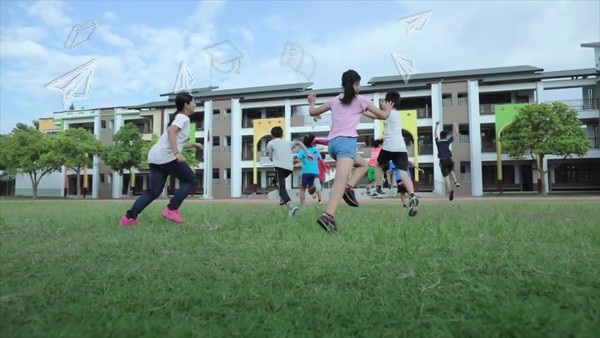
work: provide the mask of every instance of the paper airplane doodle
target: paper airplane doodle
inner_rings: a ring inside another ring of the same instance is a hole
[[[211,67],[218,71],[224,73],[228,73],[234,71],[239,74],[240,63],[241,65],[241,60],[245,55],[233,44],[229,41],[224,41],[205,48],[204,50],[211,58]]]
[[[411,75],[416,73],[417,71],[415,68],[415,62],[412,60],[401,55],[392,53],[391,56],[394,63],[398,71],[404,80],[405,84],[407,84],[409,80]]]
[[[90,39],[95,30],[98,26],[94,20],[90,20],[74,25],[65,43],[64,48],[72,49],[85,42]]]
[[[96,60],[94,59],[57,78],[45,86],[47,89],[58,92],[61,96],[64,107],[66,110],[72,102],[78,100],[87,100],[91,87],[94,73],[96,66]]]
[[[407,32],[409,35],[415,32],[422,31],[428,23],[430,19],[432,14],[431,10],[424,12],[413,15],[399,19],[407,25]]]
[[[280,63],[282,66],[286,66],[292,69],[298,74],[303,75],[306,79],[310,81],[314,75],[316,67],[316,61],[314,57],[305,51],[303,47],[297,44],[291,43],[287,43],[284,48]]]
[[[181,61],[177,77],[174,86],[173,92],[175,93],[181,91],[188,91],[192,89],[192,86],[195,82],[195,78],[184,61]]]

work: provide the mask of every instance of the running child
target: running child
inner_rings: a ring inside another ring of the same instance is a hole
[[[454,191],[450,182],[450,176],[452,177],[455,187],[459,187],[460,185],[456,178],[454,170],[454,163],[452,157],[452,151],[450,150],[450,146],[455,139],[459,137],[458,123],[453,123],[453,135],[449,137],[448,136],[446,131],[442,130],[438,136],[438,127],[441,122],[437,121],[435,126],[434,137],[438,152],[439,165],[448,191],[449,191],[449,199],[451,202],[454,198]]]
[[[371,195],[371,189],[376,187],[375,186],[376,179],[375,174],[376,169],[375,168],[377,164],[377,158],[382,148],[382,140],[373,140],[371,152],[370,157],[368,163],[369,166],[367,174],[369,183],[366,190],[367,195]]]
[[[272,141],[271,139],[267,144],[267,149],[269,152],[269,158],[273,163],[275,170],[277,183],[279,194],[281,200],[280,205],[285,205],[288,207],[290,216],[294,216],[299,209],[298,207],[293,204],[287,192],[285,179],[293,172],[293,161],[294,157],[292,150],[295,146],[299,146],[308,153],[307,149],[302,142],[296,141],[291,142],[283,140],[283,129],[278,126],[271,128]],[[307,156],[312,160],[312,155]]]
[[[180,207],[197,183],[197,176],[187,163],[185,158],[181,152],[185,148],[195,147],[203,150],[203,144],[189,142],[190,124],[190,117],[196,107],[193,96],[187,93],[178,93],[175,99],[176,111],[173,119],[166,130],[160,137],[156,144],[151,148],[148,154],[148,161],[150,169],[149,188],[135,201],[133,205],[120,220],[120,226],[132,226],[138,224],[138,215],[162,193],[168,176],[172,176],[180,180],[180,187],[171,199],[167,207],[163,209],[161,216],[176,223],[183,223],[184,221],[179,212]]]
[[[393,109],[388,118],[384,123],[385,126],[383,140],[384,140],[383,147],[379,155],[376,177],[377,177],[377,183],[376,194],[382,194],[381,186],[382,180],[382,167],[387,164],[391,160],[396,168],[400,171],[400,175],[409,194],[409,217],[417,216],[419,200],[414,194],[414,189],[412,180],[408,175],[408,156],[406,144],[402,132],[402,121],[401,116],[398,111],[400,108],[400,93],[393,91],[386,93],[385,101],[393,102]]]
[[[371,100],[359,94],[361,76],[355,70],[348,70],[342,74],[342,85],[344,92],[318,107],[315,107],[316,96],[312,94],[307,97],[310,106],[309,115],[315,117],[331,110],[332,114],[332,121],[328,141],[328,147],[330,155],[336,162],[336,170],[333,187],[330,192],[330,196],[326,210],[318,219],[317,223],[326,231],[337,230],[337,223],[335,219],[335,213],[342,199],[351,206],[355,207],[359,206],[353,190],[358,181],[365,175],[368,169],[368,164],[362,157],[356,156],[358,135],[356,129],[359,123],[360,117],[364,114],[372,118],[381,119],[387,119],[392,108],[391,104],[386,102],[382,104],[383,110],[374,105]]]
[[[319,178],[319,166],[318,162],[323,161],[321,157],[320,152],[313,144],[314,138],[315,138],[313,134],[307,134],[303,139],[303,143],[307,150],[302,150],[293,156],[293,157],[302,161],[302,172],[300,190],[299,188],[300,203],[301,207],[305,207],[305,193],[307,188],[310,195],[313,195],[322,188]]]

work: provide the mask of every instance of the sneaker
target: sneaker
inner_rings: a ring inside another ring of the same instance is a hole
[[[125,227],[130,226],[134,226],[138,224],[138,220],[136,219],[130,218],[126,216],[128,215],[123,215],[121,219],[120,220],[119,225]]]
[[[454,198],[454,191],[452,190],[450,192],[449,199],[451,202]]]
[[[418,198],[416,196],[412,196],[409,200],[409,216],[412,217],[416,216],[418,212],[418,208],[419,202]]]
[[[320,199],[318,202],[318,205],[322,205],[322,201]]]
[[[455,184],[455,187],[460,187],[460,183],[456,181],[454,184]]]
[[[355,195],[353,188],[351,186],[347,186],[344,193],[343,198],[345,202],[349,205],[353,207],[358,207],[359,205],[359,203],[356,198]]]
[[[178,223],[182,223],[185,221],[184,220],[180,215],[179,211],[177,210],[171,210],[167,208],[166,208],[162,211],[161,216],[163,217],[174,222]]]
[[[296,206],[294,206],[289,212],[289,216],[294,216],[300,209]]]
[[[381,199],[383,198],[383,194],[382,192],[374,191],[372,195],[371,193],[371,197],[375,199]]]
[[[326,214],[322,214],[318,219],[317,222],[324,230],[328,232],[337,230],[337,226],[335,218],[327,216]]]

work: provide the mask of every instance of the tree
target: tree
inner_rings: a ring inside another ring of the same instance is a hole
[[[56,155],[66,167],[74,170],[77,175],[77,195],[81,196],[81,182],[80,178],[82,169],[86,166],[88,167],[92,165],[93,156],[100,154],[102,146],[101,142],[97,139],[95,135],[91,133],[88,130],[81,128],[68,129],[64,132],[56,135],[56,139],[54,144]]]
[[[19,122],[19,124],[18,122],[13,130],[14,131],[20,130],[31,131],[37,131],[38,129],[35,125],[31,126],[30,126],[25,123]]]
[[[542,179],[552,167],[544,171],[542,165],[545,155],[552,155],[561,156],[565,159],[574,155],[581,157],[592,147],[582,128],[582,124],[577,116],[577,112],[559,101],[551,104],[532,104],[522,107],[512,123],[502,132],[501,138],[502,146],[512,158],[520,158],[528,154],[536,163],[535,167],[538,174],[538,191],[542,193]]]
[[[102,158],[106,165],[110,166],[114,171],[122,175],[128,170],[133,178],[132,170],[142,164],[143,156],[142,149],[144,148],[145,142],[143,139],[138,127],[134,124],[129,123],[124,125],[113,137],[113,145],[104,147],[102,154]]]
[[[10,134],[0,138],[0,162],[7,172],[13,175],[19,173],[24,174],[28,174],[32,183],[33,199],[37,198],[38,186],[42,178],[51,173],[56,172],[61,170],[62,164],[56,156],[53,145],[55,141],[55,137],[43,133],[36,130],[24,129],[16,129]]]

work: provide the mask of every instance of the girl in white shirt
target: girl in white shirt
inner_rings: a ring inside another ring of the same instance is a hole
[[[150,168],[150,179],[148,188],[134,203],[132,207],[120,220],[120,226],[132,226],[138,224],[137,216],[150,204],[159,197],[164,188],[168,176],[173,176],[180,180],[180,187],[163,210],[161,216],[179,224],[185,221],[179,214],[179,208],[197,183],[197,178],[195,173],[186,162],[185,158],[182,152],[184,148],[195,147],[199,149],[203,149],[202,143],[189,143],[190,123],[189,116],[193,115],[196,104],[192,95],[185,93],[178,93],[175,99],[177,111],[172,121],[148,154],[148,161]]]

